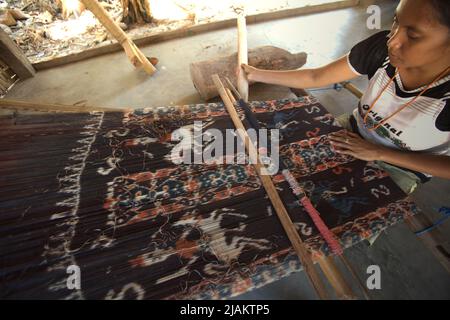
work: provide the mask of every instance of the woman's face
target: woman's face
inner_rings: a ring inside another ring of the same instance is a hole
[[[388,43],[388,48],[391,65],[400,68],[410,68],[425,67],[432,63],[442,63],[442,68],[447,68],[450,64],[450,30],[444,25],[440,23],[434,10],[427,0],[401,0],[396,12]]]

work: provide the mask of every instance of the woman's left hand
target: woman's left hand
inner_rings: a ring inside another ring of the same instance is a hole
[[[383,147],[372,143],[365,140],[358,135],[352,132],[346,131],[338,131],[340,132],[335,132],[330,135],[331,144],[337,152],[343,154],[350,155],[358,159],[369,161],[380,160],[380,155],[383,149]]]

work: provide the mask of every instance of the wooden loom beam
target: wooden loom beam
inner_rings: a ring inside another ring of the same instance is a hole
[[[128,109],[103,107],[87,106],[68,105],[60,104],[53,104],[45,103],[29,102],[20,100],[0,99],[0,108],[5,109],[28,110],[47,112],[62,112],[79,113],[83,113],[95,111],[99,111],[120,112],[129,111]]]
[[[80,0],[97,18],[101,23],[112,35],[119,43],[123,48],[126,54],[133,65],[138,68],[141,67],[149,74],[152,75],[156,70],[154,66],[150,62],[147,58],[134,43],[126,34],[109,16],[105,9],[95,0]]]

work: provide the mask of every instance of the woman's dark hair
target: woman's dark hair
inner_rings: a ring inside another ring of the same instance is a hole
[[[446,26],[450,29],[450,1],[448,0],[430,0],[430,3],[435,11],[440,22],[442,24]]]

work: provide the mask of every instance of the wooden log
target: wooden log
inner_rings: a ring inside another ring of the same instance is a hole
[[[296,228],[291,219],[269,175],[263,173],[263,166],[259,158],[258,152],[251,141],[239,116],[218,75],[212,75],[213,80],[229,114],[243,142],[256,171],[258,174],[269,198],[292,245],[300,260],[304,270],[312,284],[318,295],[322,299],[328,299],[328,294],[322,281],[319,275],[315,269],[311,255],[306,248],[301,239]]]
[[[237,82],[236,72],[237,68],[237,53],[225,57],[221,57],[205,61],[190,63],[190,70],[191,78],[196,89],[204,100],[208,100],[218,95],[218,92],[211,78],[213,74],[217,74],[222,77],[228,77],[235,87]],[[299,68],[305,64],[307,56],[304,52],[296,54],[292,54],[286,50],[272,46],[263,46],[248,51],[248,61],[251,66],[268,70],[287,70]]]
[[[242,99],[246,102],[248,101],[249,88],[249,84],[246,76],[243,70],[239,67],[243,64],[248,64],[248,55],[247,40],[247,36],[246,23],[245,16],[239,15],[237,19],[238,37],[238,62],[237,67],[238,72],[237,79],[237,88]]]
[[[148,74],[152,75],[156,70],[155,68],[141,51],[137,47],[133,42],[126,34],[109,16],[105,9],[95,0],[81,0],[88,10],[92,12],[102,24],[111,34],[119,43],[124,48],[125,52],[132,64],[136,67],[142,67]]]
[[[22,79],[26,79],[34,76],[35,71],[31,64],[27,58],[20,49],[6,33],[0,27],[0,59],[5,63]]]

